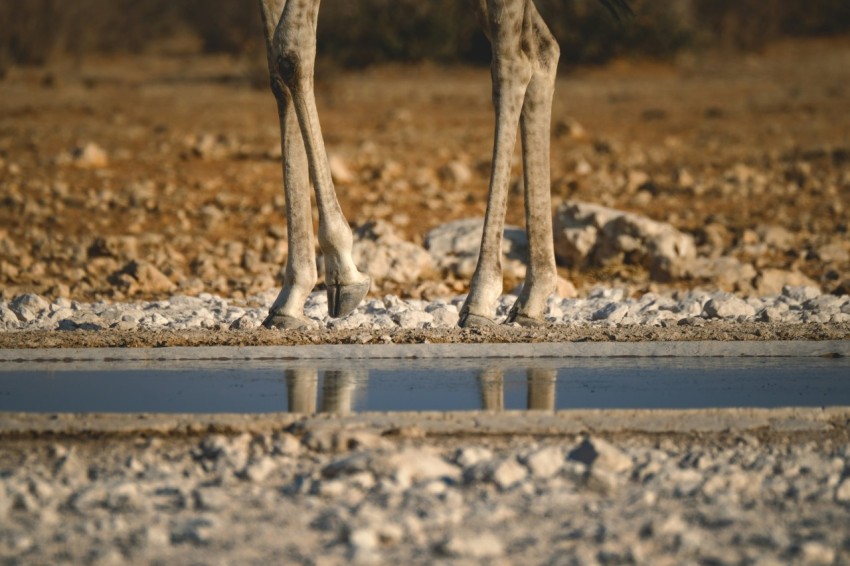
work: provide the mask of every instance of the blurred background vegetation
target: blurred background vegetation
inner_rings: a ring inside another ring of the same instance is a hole
[[[669,59],[684,52],[711,49],[758,50],[771,41],[788,36],[817,36],[843,34],[850,31],[850,0],[634,0],[635,19],[619,25],[593,0],[537,0],[537,5],[562,45],[562,64],[599,64],[621,55]],[[197,52],[224,53],[253,58],[261,57],[262,49],[258,7],[255,0],[0,0],[0,75],[12,65],[40,65],[63,55],[79,59],[91,54],[138,53],[153,49],[177,38],[192,38]],[[466,0],[323,0],[319,29],[320,56],[325,63],[347,67],[359,67],[382,62],[414,62],[428,60],[443,63],[487,63],[490,51]]]

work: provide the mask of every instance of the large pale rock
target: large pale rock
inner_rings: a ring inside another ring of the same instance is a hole
[[[458,220],[437,226],[426,235],[425,246],[433,258],[436,265],[441,272],[454,275],[460,278],[467,279],[473,274],[478,258],[484,222],[482,218]],[[528,243],[526,233],[522,228],[509,225],[505,227],[502,245],[502,264],[506,275],[519,279],[524,278],[528,252]]]
[[[36,294],[29,293],[17,296],[9,304],[10,310],[15,313],[20,320],[27,322],[33,320],[50,306],[47,300]]]
[[[446,461],[437,452],[427,449],[408,448],[397,452],[382,453],[368,452],[361,452],[336,460],[325,467],[322,471],[323,478],[332,478],[343,476],[348,476],[368,471],[379,477],[388,477],[392,478],[401,485],[408,486],[418,482],[434,480],[456,481],[460,479],[461,472],[460,468]]]
[[[679,231],[668,224],[655,221],[643,216],[587,203],[572,201],[559,206],[554,217],[555,252],[561,262],[574,266],[602,266],[620,262],[646,266],[654,279],[667,280],[685,275],[688,265],[696,256],[696,247],[693,237]]]
[[[428,277],[434,268],[431,256],[425,249],[418,245],[404,240],[389,223],[379,220],[364,225],[355,231],[354,238],[353,258],[357,267],[371,276],[374,288],[380,288],[386,284],[395,285],[410,285]]]
[[[136,292],[153,293],[170,292],[175,290],[176,286],[170,279],[151,263],[144,261],[134,261],[129,262],[119,271],[112,274],[109,279],[112,284],[131,294]]]
[[[751,264],[741,262],[737,258],[728,256],[710,258],[700,257],[693,260],[686,265],[686,275],[692,279],[711,282],[721,290],[730,292],[735,291],[747,292],[751,290],[757,272]]]
[[[765,268],[759,273],[755,280],[755,287],[758,294],[762,296],[769,295],[777,295],[781,294],[784,287],[820,287],[817,283],[805,275],[799,272],[770,268]]]

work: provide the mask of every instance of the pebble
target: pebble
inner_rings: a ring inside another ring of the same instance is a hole
[[[712,297],[705,305],[703,311],[703,315],[708,318],[738,319],[740,317],[751,319],[755,317],[756,309],[751,305],[745,301],[732,295]]]
[[[285,432],[234,435],[211,434],[187,445],[165,441],[141,445],[117,441],[93,450],[64,441],[28,455],[25,466],[0,473],[0,516],[5,525],[0,550],[14,559],[42,563],[61,547],[71,562],[92,562],[95,557],[130,551],[135,561],[154,563],[163,553],[183,561],[216,563],[250,547],[251,556],[314,556],[317,562],[419,563],[445,560],[475,563],[524,560],[534,563],[559,562],[558,556],[574,557],[584,563],[663,563],[752,563],[779,563],[832,564],[845,562],[850,480],[845,475],[847,448],[812,442],[805,444],[763,443],[748,434],[721,440],[660,441],[587,437],[567,446],[555,438],[484,446],[478,438],[445,443],[389,441],[370,429],[351,430],[315,423],[302,433],[308,435],[325,430],[338,433],[330,444],[344,454],[330,452]],[[791,519],[781,510],[791,503],[796,511]],[[75,461],[83,473],[65,474]],[[296,473],[275,474],[284,467]],[[348,442],[359,433],[362,443]],[[804,523],[806,535],[796,534]],[[74,545],[65,544],[73,532]]]
[[[504,555],[503,542],[492,533],[481,533],[479,534],[462,536],[458,535],[451,536],[441,547],[442,552],[450,557],[479,559],[494,558]]]
[[[596,438],[586,438],[568,454],[568,459],[580,462],[590,467],[603,470],[609,472],[619,473],[631,470],[633,465],[632,460],[629,456],[613,445],[603,440]]]
[[[564,453],[557,447],[547,447],[531,453],[525,460],[525,463],[532,475],[536,478],[550,478],[560,471],[563,466],[564,460]]]

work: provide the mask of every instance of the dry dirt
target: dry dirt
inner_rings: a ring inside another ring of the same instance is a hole
[[[245,63],[224,58],[141,56],[70,63],[43,70],[15,69],[0,86],[0,295],[7,300],[24,291],[88,301],[162,297],[166,291],[194,295],[205,291],[236,299],[275,286],[285,259],[285,230],[275,103],[269,91],[253,89]],[[734,256],[758,275],[744,281],[722,276],[700,280],[652,281],[645,268],[627,263],[604,267],[560,266],[581,293],[596,284],[628,286],[634,294],[671,288],[719,288],[744,294],[758,292],[759,274],[770,268],[809,278],[827,292],[846,294],[850,288],[850,242],[846,217],[850,194],[850,40],[787,42],[755,56],[709,55],[664,65],[624,61],[602,68],[562,74],[558,82],[553,121],[552,182],[554,201],[577,199],[644,214],[695,235],[702,256]],[[421,243],[427,230],[450,220],[484,215],[493,125],[487,69],[420,67],[380,67],[358,73],[322,70],[316,84],[327,147],[347,171],[337,172],[338,197],[353,227],[381,218],[392,223],[407,240]],[[410,297],[465,292],[466,282],[435,272],[412,286],[378,289]],[[133,260],[154,264],[171,281],[156,289],[135,286],[122,271]],[[520,166],[517,158],[508,222],[523,225]]]
[[[477,329],[456,329],[382,330],[378,332],[370,330],[321,330],[279,332],[262,328],[249,331],[211,330],[193,330],[171,331],[166,330],[100,331],[28,331],[0,333],[0,348],[70,348],[125,347],[216,346],[245,346],[331,344],[350,344],[495,343],[517,343],[607,341],[633,342],[638,341],[684,341],[707,340],[734,341],[793,340],[850,340],[850,323],[823,324],[817,323],[793,324],[743,323],[725,321],[714,321],[703,326],[646,327],[642,326],[598,327],[560,325],[541,328],[500,327]]]

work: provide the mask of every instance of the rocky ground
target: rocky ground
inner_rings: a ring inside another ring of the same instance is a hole
[[[321,328],[307,332],[275,332],[256,327],[275,295],[286,256],[277,123],[271,94],[253,89],[238,61],[160,54],[9,71],[0,91],[0,348],[175,345],[612,340],[846,340],[850,334],[850,246],[846,207],[850,201],[849,42],[838,40],[789,42],[746,57],[707,55],[662,65],[628,62],[562,76],[554,109],[552,179],[560,286],[547,308],[548,329],[459,330],[453,327],[474,262],[489,173],[492,129],[488,73],[485,69],[379,68],[357,73],[319,73],[318,101],[341,205],[355,228],[357,260],[376,282],[372,295],[351,317],[329,322],[321,286],[308,302],[308,313]],[[240,421],[217,427],[196,419],[131,417],[117,433],[101,415],[80,429],[69,416],[0,416],[0,563],[329,563],[786,564],[850,564],[850,443],[847,413],[773,411],[745,424],[717,413],[677,413],[663,429],[633,429],[634,413],[476,414],[453,432],[423,428],[426,422],[450,423],[456,416],[407,415],[391,427],[314,426],[283,415],[261,430]],[[516,166],[504,249],[505,291],[513,290],[525,274],[521,174]],[[513,299],[507,294],[498,305],[502,317]],[[500,427],[480,430],[490,416]]]
[[[431,424],[409,417],[395,417],[393,428],[297,420],[284,416],[271,429],[251,431],[250,423],[222,428],[222,433],[203,433],[203,422],[163,433],[154,422],[128,421],[130,433],[89,432],[62,437],[61,427],[76,423],[52,421],[46,428],[60,431],[58,436],[34,433],[10,436],[6,425],[0,460],[0,553],[4,564],[65,563],[181,563],[212,564],[281,562],[311,564],[359,563],[616,564],[844,564],[850,561],[850,447],[846,412],[783,414],[772,418],[769,410],[760,415],[738,415],[724,424],[722,414],[690,414],[695,431],[682,433],[660,425],[656,433],[626,430],[640,420],[639,414],[601,416],[522,417],[515,414],[498,417],[501,434],[488,429],[487,416],[459,426],[466,432],[452,432],[451,418],[434,419]],[[20,421],[24,430],[40,426],[31,418]],[[103,419],[76,427],[103,427]],[[569,432],[589,426],[591,434]]]
[[[812,286],[827,294],[848,294],[850,259],[846,206],[850,199],[850,145],[847,128],[850,43],[840,40],[790,42],[741,58],[707,55],[664,66],[628,62],[563,75],[558,84],[553,127],[552,186],[562,297],[585,297],[597,286],[625,288],[629,297],[680,290],[727,291],[742,297],[779,294],[784,286]],[[252,89],[238,60],[147,55],[134,58],[91,60],[44,69],[14,69],[0,84],[0,297],[5,302],[26,293],[85,302],[147,300],[206,293],[237,302],[278,287],[287,252],[276,115],[271,93]],[[373,275],[375,297],[447,299],[464,292],[475,261],[476,219],[484,215],[493,130],[487,69],[395,67],[352,73],[320,72],[316,91],[341,204],[358,235],[357,261]],[[524,275],[522,230],[510,229],[505,250],[505,290],[513,289]],[[520,164],[516,162],[508,223],[523,226]]]

